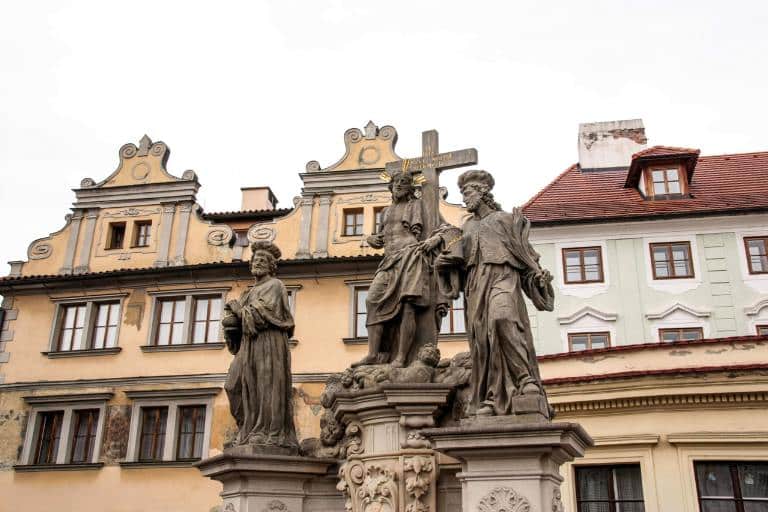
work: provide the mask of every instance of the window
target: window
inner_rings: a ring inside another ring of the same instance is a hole
[[[176,460],[192,460],[202,458],[202,451],[205,423],[205,406],[199,405],[193,406],[183,406],[179,408],[179,427],[177,439]]]
[[[151,228],[152,224],[151,221],[138,221],[134,223],[133,238],[133,247],[147,247],[150,245],[151,237]]]
[[[159,307],[160,313],[155,344],[158,345],[176,345],[184,343],[184,330],[186,303],[186,298],[170,298],[159,301]]]
[[[768,237],[750,237],[744,239],[749,271],[750,274],[761,274],[768,273]]]
[[[756,325],[757,335],[764,336],[768,336],[768,325]]]
[[[644,512],[644,500],[640,467],[637,463],[632,465],[596,466],[577,466],[575,471],[576,483],[577,512]]]
[[[60,439],[61,429],[64,413],[63,411],[49,411],[38,414],[38,432],[35,444],[35,452],[33,464],[55,464]]]
[[[357,236],[363,234],[363,228],[364,210],[360,208],[358,209],[347,209],[343,210],[344,220],[344,228],[343,232],[344,236]]]
[[[248,230],[234,230],[234,245],[237,247],[248,247],[249,245],[248,234]]]
[[[382,228],[383,216],[384,209],[387,207],[374,207],[374,225],[372,233],[379,233]]]
[[[595,332],[593,333],[578,333],[568,334],[569,349],[571,352],[596,349],[606,348],[610,346],[610,332]]]
[[[98,350],[113,353],[112,349],[117,349],[120,320],[120,300],[115,300],[83,303],[60,303],[57,311],[52,336],[51,351],[45,354],[59,354]]]
[[[71,448],[70,462],[73,464],[85,463],[89,462],[94,451],[99,414],[99,409],[88,409],[84,410],[79,410],[74,412],[73,434]]]
[[[213,405],[214,397],[222,390],[218,387],[185,389],[126,391],[126,394],[133,402],[126,460],[120,465],[133,466],[148,464],[176,463],[197,460],[207,454],[210,441]]]
[[[146,407],[141,409],[141,424],[139,454],[138,461],[159,461],[163,459],[166,428],[168,416],[168,407]]]
[[[452,301],[447,315],[443,317],[440,330],[440,334],[461,334],[466,333],[465,320],[464,301],[463,292],[458,298]]]
[[[691,256],[691,251],[690,242],[673,242],[669,243],[656,243],[650,244],[651,258],[654,279],[666,279],[687,278],[694,277],[693,266]]]
[[[356,287],[354,291],[354,302],[355,306],[354,313],[354,326],[353,337],[358,338],[367,337],[368,334],[366,325],[367,315],[366,301],[368,293],[368,288]]]
[[[665,328],[659,329],[659,333],[660,341],[663,342],[688,341],[699,340],[703,338],[703,329],[700,327],[690,327],[688,328]]]
[[[681,179],[680,168],[655,168],[649,169],[650,177],[650,189],[654,197],[658,196],[677,195],[682,194],[684,183]]]
[[[106,249],[110,250],[115,249],[122,249],[125,237],[126,226],[124,222],[118,223],[109,223],[109,234]]]
[[[602,252],[600,247],[588,247],[584,248],[575,248],[563,249],[564,279],[566,284],[603,282]]]
[[[702,512],[756,512],[768,510],[768,462],[694,462],[699,507]]]
[[[192,343],[214,343],[218,341],[220,317],[222,306],[220,297],[207,297],[203,298],[197,298],[194,300],[195,306],[195,315],[192,339]]]

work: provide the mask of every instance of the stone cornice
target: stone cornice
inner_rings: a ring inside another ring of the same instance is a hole
[[[705,405],[709,408],[738,406],[749,407],[765,407],[768,402],[768,391],[751,392],[696,393],[630,397],[572,401],[552,404],[556,414],[605,413],[613,413],[633,409],[671,409],[700,408]]]

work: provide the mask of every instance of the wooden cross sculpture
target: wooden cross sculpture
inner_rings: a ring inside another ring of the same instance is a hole
[[[423,232],[427,237],[440,225],[439,202],[439,172],[448,169],[477,164],[478,156],[476,148],[472,148],[443,153],[438,153],[438,133],[435,129],[422,132],[422,156],[415,158],[386,163],[386,171],[390,176],[397,172],[409,172],[415,175],[419,173],[423,176],[422,199],[427,214],[424,220]]]

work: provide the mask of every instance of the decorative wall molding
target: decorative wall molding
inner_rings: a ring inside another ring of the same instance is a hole
[[[649,313],[645,314],[646,319],[653,320],[663,319],[677,311],[681,311],[687,313],[692,316],[700,318],[706,318],[711,316],[711,312],[707,311],[700,311],[680,303],[677,302],[659,313]]]
[[[765,299],[760,300],[753,305],[744,309],[746,315],[751,316],[756,316],[760,313],[763,308],[768,308],[768,298],[763,298]]]
[[[233,230],[228,225],[220,225],[208,230],[206,237],[208,245],[219,246],[224,246],[230,244],[234,236]]]
[[[562,325],[566,325],[571,324],[586,316],[591,316],[600,320],[612,322],[617,320],[618,315],[614,313],[606,313],[590,306],[585,306],[568,316],[562,316],[558,317],[558,322]]]
[[[764,444],[768,443],[768,431],[738,432],[704,432],[682,433],[671,434],[667,436],[667,441],[671,444],[721,444],[725,443],[729,444],[738,443],[757,443]]]
[[[505,487],[497,487],[492,490],[481,499],[478,505],[478,512],[530,512],[531,508],[529,500],[511,488]]]
[[[656,434],[637,434],[633,435],[598,436],[593,437],[596,446],[608,446],[631,445],[655,445],[659,443],[661,436]]]
[[[579,401],[556,403],[552,404],[556,413],[570,414],[603,412],[612,413],[620,410],[658,408],[668,409],[691,408],[699,408],[705,405],[711,408],[720,406],[725,407],[740,405],[747,407],[765,407],[768,402],[768,391],[760,392],[741,392],[663,395]]]

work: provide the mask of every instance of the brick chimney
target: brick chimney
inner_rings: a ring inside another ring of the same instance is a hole
[[[278,201],[272,190],[268,187],[242,187],[242,200],[241,211],[257,210],[272,210],[276,208]]]
[[[578,145],[579,151],[579,164],[583,172],[616,169],[627,169],[630,165],[633,154],[646,148],[647,140],[642,119],[634,119],[580,124]]]

